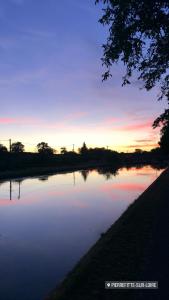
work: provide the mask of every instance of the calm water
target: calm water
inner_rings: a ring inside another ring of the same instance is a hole
[[[154,170],[150,167],[144,167],[139,169],[133,168],[129,170],[125,169],[121,169],[116,176],[110,173],[100,174],[96,171],[85,171],[56,175],[48,177],[32,178],[9,182],[0,182],[0,300],[42,300],[64,277],[80,258],[122,213],[134,199],[150,185],[157,177],[162,172]]]

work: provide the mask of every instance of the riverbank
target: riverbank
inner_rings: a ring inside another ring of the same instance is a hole
[[[39,167],[41,166],[33,167],[29,167],[22,169],[22,168],[11,170],[0,171],[0,181],[16,179],[28,177],[47,176],[48,174],[48,176],[60,173],[73,172],[83,170],[87,170],[96,169],[100,170],[104,172],[109,172],[113,174],[115,174],[120,168],[124,168],[124,167],[128,168],[142,166],[146,165],[150,165],[155,168],[159,169],[161,168],[165,168],[167,164],[169,163],[165,161],[163,162],[157,162],[152,164],[142,163],[144,164],[130,163],[111,163],[111,164],[103,162],[89,162],[81,163],[73,165],[53,166],[47,166]]]
[[[55,174],[68,172],[72,172],[80,170],[90,169],[102,167],[106,167],[107,165],[104,163],[99,163],[101,164],[95,163],[85,163],[83,164],[72,165],[53,167],[52,166],[46,167],[34,167],[22,169],[12,170],[1,171],[0,174],[0,180],[8,180],[12,179],[28,177],[32,177],[46,175],[51,175]]]
[[[99,240],[81,260],[74,269],[66,278],[60,286],[45,299],[52,300],[105,300],[113,299],[117,300],[158,299],[167,299],[169,295],[169,168],[160,175],[160,176],[124,213]],[[105,290],[104,283],[107,280],[121,280],[125,281],[141,280],[143,281],[150,280],[159,282],[159,290]]]
[[[114,151],[104,149],[89,149],[85,154],[81,154],[73,152],[67,152],[64,154],[44,155],[37,153],[14,153],[10,152],[0,153],[0,180],[13,179],[21,177],[34,176],[48,175],[56,173],[74,171],[84,169],[96,168],[105,167],[111,170],[116,171],[120,168],[125,167],[129,167],[141,165],[152,165],[152,166],[164,168],[167,163],[168,165],[169,157],[157,152],[153,153],[153,152],[118,153]]]

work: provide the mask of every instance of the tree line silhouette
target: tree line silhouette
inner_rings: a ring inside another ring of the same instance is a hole
[[[53,154],[57,151],[53,149],[53,148],[48,145],[48,143],[43,142],[39,143],[38,143],[36,147],[37,147],[38,153],[51,154]],[[23,153],[25,151],[25,147],[22,143],[18,141],[19,142],[12,143],[10,148],[10,152],[15,153]],[[0,145],[0,153],[4,152],[8,152],[8,151],[7,147],[1,144]]]
[[[118,152],[113,150],[102,147],[88,148],[85,142],[83,144],[76,153],[74,150],[68,151],[66,147],[62,147],[60,153],[51,147],[45,142],[41,142],[37,144],[37,153],[27,152],[25,151],[25,147],[20,141],[12,143],[9,151],[4,145],[0,144],[0,171],[16,170],[23,169],[28,169],[36,167],[71,167],[79,167],[81,168],[93,166],[96,167],[106,165],[113,167],[130,166],[137,164],[145,164],[160,163],[164,161],[168,160],[168,156],[159,148],[154,149],[148,152],[140,149],[135,149],[135,152],[131,153]]]
[[[78,153],[84,156],[99,156],[105,154],[103,153],[110,154],[116,154],[119,152],[112,150],[104,148],[106,147],[101,147],[89,148],[87,147],[85,141],[82,146],[78,149]],[[51,155],[58,154],[58,151],[50,146],[45,142],[41,142],[37,144],[36,148],[38,153],[41,154]],[[150,151],[152,153],[156,152],[160,152],[165,154],[169,154],[169,146],[168,148],[169,139],[165,139],[164,138],[159,141],[160,148],[155,148]],[[11,144],[9,152],[14,153],[21,153],[25,152],[25,145],[21,142],[18,141]],[[73,150],[74,151],[68,151],[66,147],[61,147],[60,154],[64,155],[72,153],[77,153]],[[7,147],[2,144],[0,144],[0,153],[4,153],[8,152],[8,151]],[[142,153],[147,152],[140,149],[135,149],[136,154],[137,153]],[[162,130],[169,130],[166,128]]]

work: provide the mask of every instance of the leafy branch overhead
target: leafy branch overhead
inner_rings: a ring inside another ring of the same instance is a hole
[[[137,74],[138,79],[143,83],[146,90],[151,90],[154,86],[158,86],[160,88],[160,92],[158,96],[158,100],[166,98],[169,105],[169,1],[161,0],[96,0],[95,3],[101,3],[104,5],[103,14],[100,20],[100,23],[109,27],[109,32],[106,44],[103,45],[103,56],[102,61],[107,70],[103,75],[103,80],[106,80],[111,74],[111,68],[113,64],[122,61],[126,68],[125,74],[123,77],[123,85],[130,84],[130,80],[134,72]],[[166,109],[163,114],[154,121],[153,127],[162,126],[161,133],[161,139],[159,144],[165,151],[169,153],[169,126],[169,109]]]
[[[159,99],[166,97],[169,102],[169,98],[169,47],[169,1],[159,0],[96,0],[96,3],[101,2],[105,4],[105,8],[103,10],[103,15],[100,21],[101,24],[109,26],[109,35],[107,39],[107,43],[103,45],[104,51],[102,60],[107,69],[106,73],[103,75],[103,79],[107,79],[111,74],[111,65],[121,60],[126,66],[126,72],[123,78],[123,84],[129,84],[134,71],[136,70],[138,74],[138,79],[144,81],[144,87],[148,90],[154,87],[157,83],[160,84],[161,91]]]

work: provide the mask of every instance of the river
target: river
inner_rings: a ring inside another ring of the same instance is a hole
[[[139,168],[121,169],[117,172],[91,170],[86,172],[86,170],[69,173],[29,178],[0,182],[0,299],[5,300],[43,300],[48,293],[60,282],[86,252],[126,209],[160,174],[162,170],[156,170],[149,166],[145,166]]]

